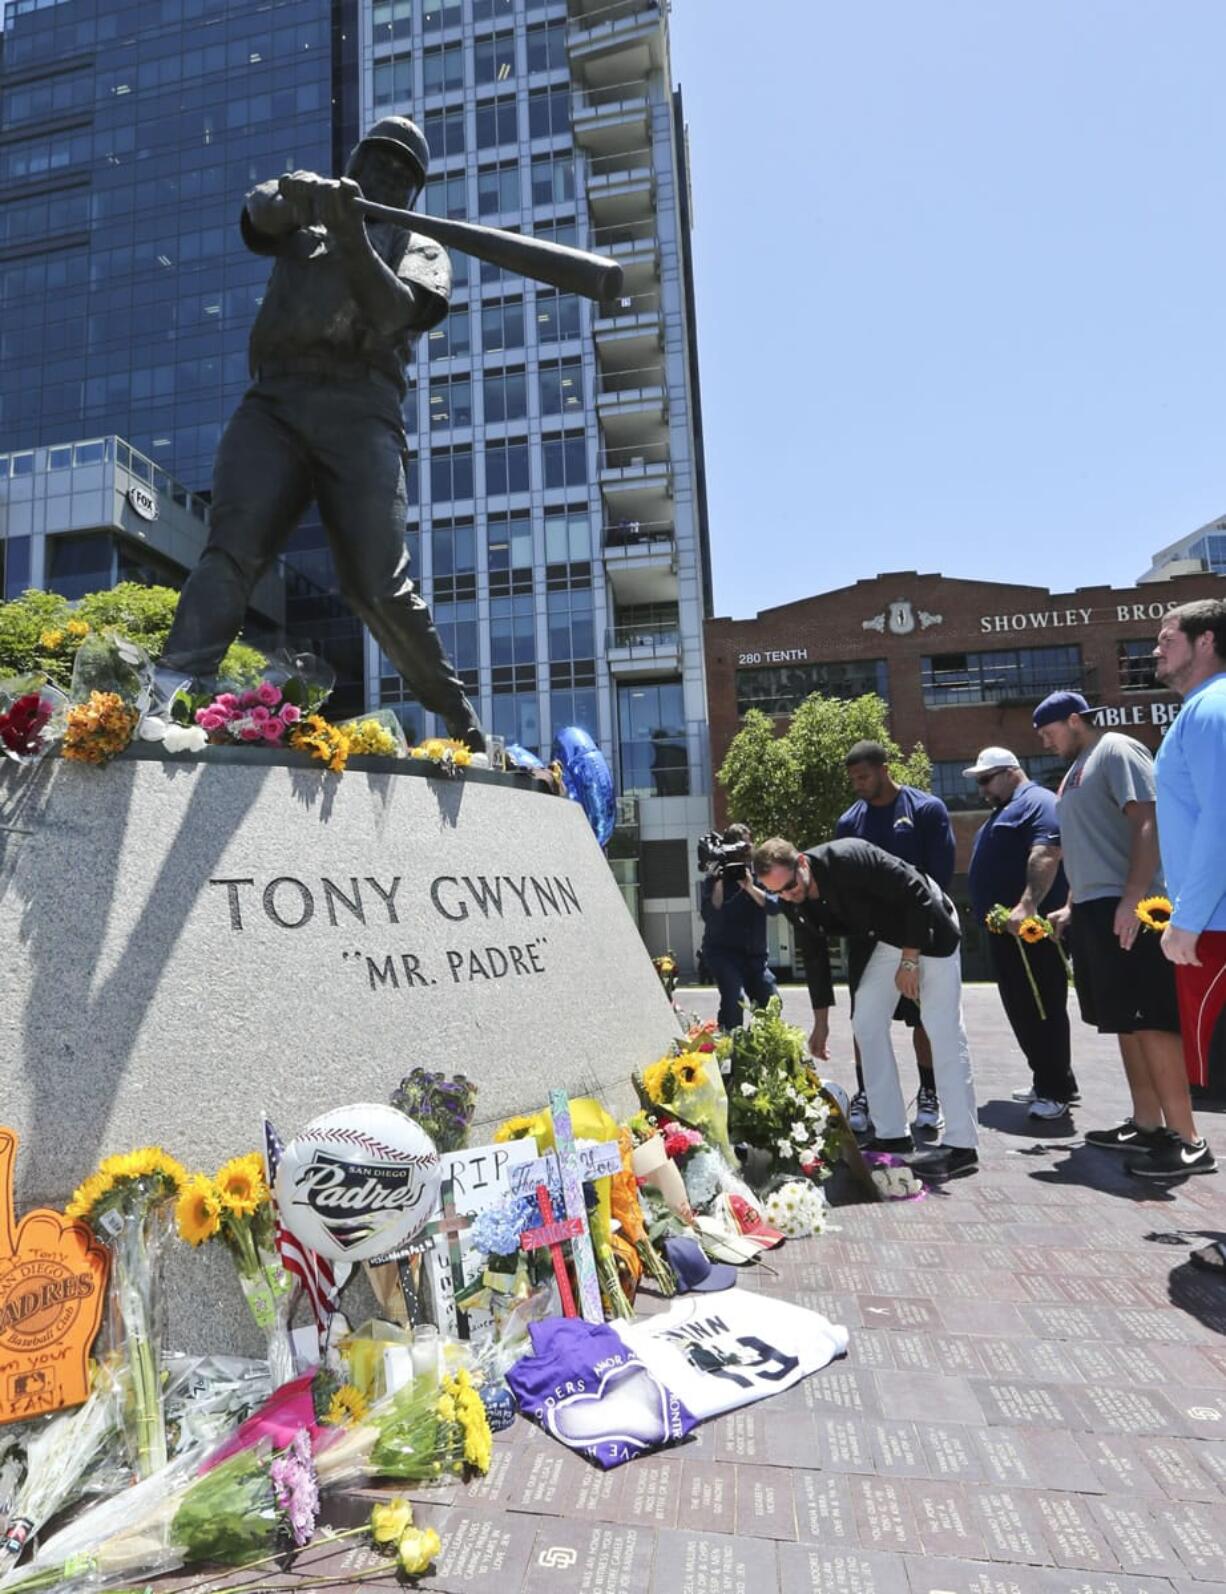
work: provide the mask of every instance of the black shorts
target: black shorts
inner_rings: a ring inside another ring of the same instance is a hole
[[[1130,950],[1124,951],[1112,929],[1119,898],[1103,898],[1075,904],[1069,923],[1069,943],[1072,956],[1075,987],[1083,1020],[1103,1034],[1128,1034],[1145,1029],[1180,1033],[1180,1025],[1173,966],[1162,952],[1158,934],[1142,929]]]

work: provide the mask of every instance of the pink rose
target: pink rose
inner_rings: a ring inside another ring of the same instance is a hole
[[[301,712],[299,708],[291,704],[283,704],[280,709],[280,716],[285,725],[291,725],[299,721],[301,717]]]
[[[241,708],[246,708],[250,707],[258,701],[257,695],[254,690],[246,690],[239,696],[237,706]]]
[[[284,729],[283,722],[274,715],[263,724],[263,732],[265,739],[271,742],[279,741]]]
[[[268,709],[260,704],[252,708],[250,716],[253,722],[258,725],[262,726],[270,717]]]
[[[210,710],[202,710],[196,715],[197,723],[208,732],[212,733],[223,728],[226,722],[224,717]]]
[[[263,682],[257,689],[257,696],[260,703],[270,707],[274,706],[279,703],[282,695],[278,687],[268,682]]]
[[[238,700],[235,694],[227,692],[218,695],[215,699],[212,707],[229,711],[235,710],[238,705]]]
[[[240,735],[241,739],[248,741],[257,741],[263,739],[260,729],[254,725],[247,725],[241,730]]]

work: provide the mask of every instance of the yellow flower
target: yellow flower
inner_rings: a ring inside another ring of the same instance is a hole
[[[493,1137],[495,1144],[523,1138],[532,1133],[534,1119],[526,1115],[516,1115],[503,1122],[495,1132]]]
[[[296,749],[309,752],[311,756],[326,764],[330,771],[339,773],[344,769],[350,750],[350,743],[346,734],[317,714],[310,714],[296,724],[290,735],[290,745]]]
[[[350,742],[350,756],[396,756],[397,742],[390,730],[376,719],[371,718],[345,727],[344,732]]]
[[[41,647],[51,650],[58,648],[64,640],[64,632],[58,629],[47,629],[40,634],[39,642]]]
[[[70,619],[67,623],[65,628],[69,636],[78,639],[88,635],[90,630],[88,623],[78,619]]]
[[[65,759],[93,764],[103,764],[123,750],[131,740],[139,717],[134,709],[129,708],[117,694],[92,691],[88,702],[74,705],[68,711],[66,729],[61,754]]]
[[[1137,905],[1135,912],[1136,916],[1145,927],[1154,931],[1163,931],[1170,921],[1172,913],[1172,904],[1166,896],[1157,895],[1141,900]]]
[[[228,1211],[241,1216],[252,1216],[269,1197],[259,1153],[250,1153],[230,1160],[216,1173],[215,1180],[222,1202]]]
[[[441,1550],[441,1541],[436,1531],[432,1528],[427,1529],[409,1528],[400,1539],[397,1552],[400,1568],[407,1577],[419,1576],[425,1573]]]
[[[457,1420],[457,1410],[454,1397],[449,1394],[443,1394],[439,1399],[436,1406],[437,1415],[442,1422],[453,1423]]]
[[[365,1417],[369,1409],[368,1401],[353,1384],[344,1384],[335,1391],[323,1419],[324,1425],[335,1426],[348,1426],[356,1424]]]
[[[372,1539],[376,1545],[397,1545],[407,1530],[412,1526],[413,1516],[411,1503],[402,1497],[396,1497],[386,1503],[372,1507],[370,1527]]]
[[[707,1082],[707,1077],[701,1062],[687,1058],[683,1058],[678,1061],[676,1068],[676,1075],[681,1085],[688,1088],[699,1087]]]
[[[189,1179],[176,1204],[175,1213],[178,1230],[181,1238],[192,1246],[199,1246],[214,1237],[220,1228],[222,1204],[217,1187],[206,1175],[196,1174]]]
[[[674,1065],[674,1059],[666,1056],[645,1069],[642,1076],[644,1088],[649,1098],[655,1103],[661,1103],[671,1098],[668,1088]]]
[[[429,738],[426,742],[410,749],[411,756],[420,759],[426,759],[439,764],[451,763],[459,767],[470,766],[472,759],[472,751],[463,743],[456,740],[444,738]]]
[[[113,1181],[101,1172],[95,1171],[78,1187],[65,1210],[65,1216],[70,1220],[84,1219],[90,1216],[100,1198],[113,1187]]]
[[[1029,916],[1023,920],[1019,928],[1019,937],[1028,944],[1035,944],[1047,938],[1049,932],[1045,922],[1034,916]]]

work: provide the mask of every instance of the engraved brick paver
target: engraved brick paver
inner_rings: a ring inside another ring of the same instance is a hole
[[[1062,1594],[1226,1594],[1226,1282],[1196,1275],[1185,1258],[1198,1233],[1226,1234],[1226,1175],[1164,1193],[1133,1189],[1119,1158],[1039,1134],[1008,1096],[1026,1074],[992,988],[969,988],[965,1006],[981,1103],[990,1103],[978,1174],[915,1203],[833,1207],[827,1233],[768,1254],[774,1274],[744,1268],[741,1284],[818,1310],[852,1329],[850,1355],[778,1397],[704,1424],[691,1444],[604,1473],[522,1422],[497,1437],[489,1478],[413,1494],[418,1521],[438,1527],[445,1551],[421,1586],[433,1594]],[[1127,1104],[1115,1045],[1074,1022],[1075,1056],[1085,1104],[1075,1115],[1078,1130],[1119,1121]],[[384,1591],[398,1586],[366,1549],[351,1542],[314,1549],[277,1586],[326,1575]],[[831,1077],[851,1079],[846,1000],[833,1015]],[[1204,1130],[1226,1160],[1226,1115],[1201,1112]],[[784,1008],[807,1029],[807,998],[789,987]],[[684,1009],[712,1014],[711,993],[682,993]],[[904,1083],[914,1089],[901,1030]]]

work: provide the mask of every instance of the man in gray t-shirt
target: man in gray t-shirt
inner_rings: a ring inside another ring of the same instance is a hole
[[[1142,929],[1135,911],[1140,900],[1163,891],[1156,827],[1156,793],[1152,755],[1142,744],[1118,733],[1100,731],[1084,696],[1070,691],[1053,693],[1035,710],[1033,721],[1044,750],[1073,761],[1057,793],[1063,866],[1069,882],[1069,905],[1049,915],[1060,933],[1067,931],[1082,1018],[1101,1032],[1117,1036],[1132,1101],[1132,1114],[1122,1125],[1085,1134],[1086,1143],[1103,1149],[1143,1153],[1127,1169],[1141,1177],[1162,1178],[1167,1159],[1150,1162],[1177,1135],[1186,1145],[1203,1148],[1210,1168],[1213,1160],[1196,1133],[1184,1065],[1173,976],[1156,935]]]

